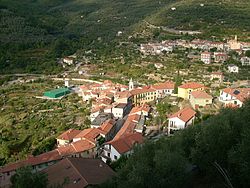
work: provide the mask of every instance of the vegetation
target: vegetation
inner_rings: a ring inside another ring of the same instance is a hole
[[[245,0],[239,0],[236,7],[234,1],[219,2],[218,0],[209,1],[201,0],[197,1],[191,0],[182,0],[178,1],[172,0],[157,1],[149,0],[132,0],[124,1],[116,0],[112,1],[104,0],[91,0],[87,1],[71,0],[39,1],[27,0],[1,0],[0,5],[0,74],[26,72],[52,74],[60,72],[63,69],[56,63],[58,58],[76,53],[80,54],[79,59],[86,55],[85,52],[91,49],[96,56],[93,62],[96,63],[103,60],[110,64],[110,56],[118,57],[123,56],[126,62],[135,62],[136,58],[130,58],[130,51],[125,48],[117,48],[121,42],[130,42],[137,45],[144,41],[159,39],[159,40],[180,38],[187,39],[192,39],[192,36],[171,34],[162,30],[148,28],[145,20],[158,26],[163,26],[180,29],[185,29],[200,30],[204,33],[200,37],[210,38],[217,35],[221,39],[227,35],[238,34],[242,39],[246,39],[249,35],[249,5]],[[122,31],[122,35],[117,37],[118,31]],[[172,11],[170,7],[176,7],[176,11]],[[203,3],[203,8],[199,5]]]
[[[250,101],[248,101],[244,107],[237,109],[224,109],[216,116],[212,117],[198,125],[192,126],[182,131],[177,132],[173,137],[164,137],[155,142],[146,142],[143,146],[135,148],[134,154],[127,160],[122,159],[120,163],[121,168],[115,167],[118,169],[118,176],[111,181],[104,184],[103,187],[250,187],[250,181],[249,177],[250,167],[250,162],[249,157],[250,153],[249,146],[250,129],[249,125]]]
[[[83,129],[89,126],[88,122],[89,108],[86,104],[82,104],[79,100],[78,96],[72,94],[58,101],[38,99],[34,96],[42,96],[43,92],[55,88],[58,83],[56,83],[49,81],[42,81],[39,83],[32,82],[24,84],[14,84],[1,87],[0,92],[0,107],[1,105],[0,113],[0,165],[3,165],[7,163],[26,158],[28,154],[33,153],[34,156],[44,152],[52,150],[55,145],[55,138],[64,131],[70,128]]]
[[[11,177],[12,188],[46,188],[48,184],[48,179],[46,174],[42,173],[32,173],[32,167],[28,166],[27,167],[23,167],[17,170],[15,174]]]

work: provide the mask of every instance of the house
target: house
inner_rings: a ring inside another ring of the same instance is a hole
[[[123,136],[108,142],[104,144],[103,148],[103,152],[101,158],[105,163],[109,161],[115,161],[119,159],[122,155],[126,155],[127,156],[132,153],[133,147],[138,144],[142,144],[144,140],[142,134],[138,133],[130,133],[132,134],[127,134]]]
[[[121,92],[117,92],[114,97],[114,101],[118,103],[125,103],[132,104],[132,99],[130,91],[123,91]],[[133,88],[132,85],[131,87]]]
[[[81,132],[80,130],[70,129],[66,131],[60,135],[56,138],[57,142],[57,145],[58,147],[66,145],[72,142],[74,137]]]
[[[120,104],[116,104],[112,109],[112,113],[115,118],[122,118],[129,113],[130,109],[131,109],[131,105],[129,105],[126,103],[118,103]]]
[[[73,139],[73,142],[67,145],[63,146],[57,148],[57,150],[62,157],[69,157],[86,158],[93,158],[95,157],[97,153],[96,148],[97,144],[94,142],[88,139],[82,139],[84,140],[80,140],[74,141]]]
[[[210,80],[218,80],[219,82],[223,82],[224,78],[224,76],[222,72],[212,72],[210,76]]]
[[[83,130],[73,138],[73,143],[76,142],[80,140],[86,140],[92,143],[93,144],[97,144],[99,138],[102,137],[101,134],[102,133],[103,133],[101,129],[93,128],[88,128]]]
[[[193,124],[195,119],[196,112],[191,108],[189,107],[185,107],[187,108],[182,109],[177,112],[173,114],[168,117],[168,133],[170,134],[172,130],[177,130],[186,128],[188,126]]]
[[[250,64],[250,57],[243,57],[240,59],[242,66],[249,66]]]
[[[190,99],[190,96],[191,92],[196,91],[201,91],[205,90],[205,86],[202,84],[194,82],[190,82],[186,83],[178,87],[178,97],[185,99]]]
[[[235,35],[235,37],[233,40],[229,40],[228,43],[230,49],[233,50],[240,50],[241,48],[241,44],[242,43],[238,42],[237,35]]]
[[[157,93],[155,89],[151,88],[149,87],[151,86],[146,86],[142,88],[137,88],[131,91],[131,93],[133,97],[133,104],[136,106],[151,102],[157,99]]]
[[[106,113],[100,112],[102,113],[99,113],[97,117],[92,121],[91,122],[91,128],[95,128],[94,127],[96,128],[101,127],[99,126],[107,120],[110,119],[114,118],[112,117],[114,116],[110,113]]]
[[[205,63],[206,64],[210,64],[211,62],[211,53],[209,52],[202,52],[201,55],[201,61]]]
[[[189,100],[193,108],[196,109],[200,107],[204,107],[208,105],[212,104],[213,97],[205,92],[206,91],[193,91],[190,96],[190,100]]]
[[[215,52],[214,55],[214,62],[218,62],[216,63],[221,62],[223,63],[227,61],[228,57],[228,55],[226,53],[222,52]]]
[[[228,66],[228,72],[233,73],[238,73],[239,71],[239,67],[235,65],[231,64],[229,65]]]
[[[152,108],[148,105],[146,104],[142,104],[144,105],[138,106],[133,107],[129,114],[129,116],[136,114],[138,115],[142,115],[148,117],[150,113],[151,109]]]
[[[77,188],[90,187],[95,186],[101,184],[114,176],[115,176],[115,172],[107,165],[101,160],[99,159],[94,159],[74,158],[66,158],[56,163],[58,164],[53,165],[42,171],[48,175],[48,182],[50,187],[55,187],[64,183],[66,178],[67,180],[67,184],[62,187],[69,188]]]
[[[157,94],[158,99],[159,98],[163,98],[169,95],[173,94],[175,85],[175,84],[176,83],[167,81],[163,83],[159,83],[151,86],[151,88],[156,90]]]
[[[16,173],[16,170],[22,167],[27,166],[32,166],[33,170],[33,172],[38,172],[54,164],[62,159],[62,157],[57,150],[54,150],[37,156],[29,156],[26,160],[20,161],[13,163],[8,164],[3,167],[0,168],[0,187],[3,188],[7,187],[6,188],[11,186],[10,178]]]
[[[96,107],[94,108],[92,107],[90,115],[90,118],[91,122],[95,120],[93,119],[96,119],[101,112],[103,112],[103,107]],[[111,114],[111,111],[110,112]]]
[[[74,63],[74,59],[69,57],[65,57],[64,59],[63,57],[63,62],[69,65],[72,65]]]
[[[219,100],[220,102],[224,103],[225,106],[240,107],[243,105],[244,101],[250,97],[250,88],[226,88],[222,90],[221,89]]]
[[[134,115],[128,116],[126,120],[123,124],[119,131],[118,132],[115,136],[113,140],[120,138],[127,134],[130,134],[136,132],[136,130],[135,129],[139,121],[141,116],[136,114]]]
[[[112,119],[108,119],[110,120],[106,120],[98,129],[102,130],[101,131],[100,135],[104,137],[106,142],[107,141],[108,141],[113,139],[116,133],[116,123],[118,122]]]

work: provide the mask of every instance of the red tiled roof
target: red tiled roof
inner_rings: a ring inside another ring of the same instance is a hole
[[[2,173],[12,171],[24,166],[30,165],[32,166],[45,163],[52,161],[55,161],[61,159],[62,157],[57,150],[52,150],[52,151],[45,153],[42,154],[37,156],[32,156],[25,160],[10,164],[7,165],[2,168],[0,168],[0,173]]]
[[[196,115],[196,112],[191,108],[187,107],[183,109],[178,111],[178,112],[175,113],[169,116],[171,117],[168,118],[173,118],[177,117],[181,120],[185,122],[187,122]]]
[[[82,131],[78,130],[70,129],[66,131],[56,138],[58,139],[65,140],[69,140],[67,141],[73,140],[74,137]]]
[[[72,142],[72,143],[65,146],[60,147],[57,149],[61,156],[67,156],[72,154],[79,153],[90,150],[91,149],[95,147],[95,146],[96,145],[91,142],[87,140],[78,140],[80,141]]]
[[[250,97],[250,88],[235,88],[237,89],[230,88],[226,88],[222,91],[229,94],[230,94],[230,95],[235,97],[242,102],[243,102],[248,98]],[[239,92],[236,92],[237,91]]]
[[[152,88],[150,88],[147,86],[144,87],[140,89],[141,88],[137,88],[131,91],[131,94],[134,95],[145,93],[151,92],[155,92],[156,90]]]
[[[116,135],[113,140],[119,139],[121,137],[129,133],[133,133],[135,128],[137,124],[137,123],[127,119],[120,130],[118,132]]]
[[[142,134],[138,133],[130,133],[132,134],[127,134],[122,137],[119,138],[111,141],[106,144],[110,144],[121,154],[125,153],[133,149],[134,144],[138,143],[139,144],[143,143],[144,140]]]
[[[118,98],[129,98],[131,95],[130,91],[123,91],[121,92],[117,92],[116,95]]]
[[[206,87],[202,84],[194,82],[189,82],[184,84],[178,87],[180,88],[187,89],[193,89],[202,88]]]
[[[87,139],[88,140],[94,143],[97,141],[95,139],[102,133],[103,133],[100,129],[94,128],[87,128],[89,129],[85,129],[79,133],[79,134],[74,137],[75,138]]]
[[[128,121],[135,122],[139,122],[141,115],[135,114],[131,114],[133,115],[129,115],[127,119]]]
[[[65,177],[66,178],[68,179],[68,183],[63,187],[68,188],[81,188],[93,185],[97,185],[102,183],[104,182],[113,176],[115,176],[115,172],[107,165],[102,161],[99,159],[74,158],[73,158],[65,158],[56,164],[51,166],[44,170],[42,171],[48,174],[49,185],[53,187],[53,186],[61,184],[65,181]]]
[[[106,134],[112,129],[116,122],[115,120],[111,119],[110,119],[106,121],[97,129],[103,130],[102,131]]]
[[[195,98],[211,99],[214,98],[212,96],[203,91],[195,91],[191,92],[191,95]]]
[[[174,89],[175,83],[173,82],[169,82],[167,81],[163,83],[159,83],[151,86],[152,88],[157,90],[170,89]]]
[[[133,108],[132,109],[130,113],[130,115],[143,111],[149,113],[151,109],[149,105],[145,104],[141,105],[143,106],[137,106]]]

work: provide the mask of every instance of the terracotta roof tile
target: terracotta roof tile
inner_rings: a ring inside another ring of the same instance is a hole
[[[62,158],[58,151],[56,150],[52,150],[52,151],[45,153],[42,154],[37,156],[32,156],[25,160],[14,163],[9,164],[0,169],[0,173],[2,173],[12,171],[24,166],[29,165],[33,166],[36,165],[46,163],[52,161],[58,160]]]
[[[113,140],[107,143],[108,144],[110,144],[121,154],[125,153],[133,149],[134,144],[138,143],[139,144],[143,143],[144,140],[142,134],[138,133],[130,133],[132,134],[127,134],[122,137]]]
[[[187,107],[183,109],[178,111],[178,112],[175,113],[169,116],[171,117],[168,118],[173,118],[177,117],[182,120],[182,121],[187,122],[196,115],[196,112],[191,108]]]
[[[174,89],[175,83],[173,82],[169,82],[167,81],[163,83],[159,83],[151,86],[152,88],[157,90],[170,89]]]
[[[110,178],[116,175],[114,171],[107,165],[102,161],[99,159],[74,158],[73,158],[65,158],[56,164],[51,166],[44,170],[42,171],[48,174],[49,185],[52,186],[59,185],[57,184],[62,184],[65,180],[66,177],[69,181],[64,187],[67,188],[81,188],[89,186],[101,184]]]
[[[58,139],[65,140],[69,140],[67,141],[73,140],[74,137],[82,131],[78,130],[70,129],[66,131],[56,138]]]
[[[203,91],[195,91],[191,92],[191,95],[195,98],[211,99],[214,98],[212,96]]]
[[[230,95],[235,97],[236,98],[240,101],[243,102],[248,98],[250,97],[250,88],[234,88],[236,89],[230,88],[226,88],[222,91],[229,94],[230,94]]]
[[[179,88],[188,89],[195,89],[202,88],[206,87],[202,84],[194,82],[189,82],[184,84],[180,86],[179,87]]]
[[[107,120],[97,129],[103,130],[102,131],[106,134],[112,129],[116,122],[115,120],[111,119]]]

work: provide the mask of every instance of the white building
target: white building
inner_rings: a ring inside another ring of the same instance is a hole
[[[115,118],[123,118],[127,113],[128,115],[129,109],[129,108],[128,104],[124,103],[120,103],[116,105],[112,108],[112,113]]]
[[[229,65],[228,66],[228,72],[233,73],[238,73],[239,71],[239,67],[235,65],[231,64]]]
[[[195,119],[196,112],[191,108],[187,107],[169,116],[168,121],[168,133],[172,132],[170,131],[172,130],[176,130],[183,129],[188,126],[193,124]]]
[[[209,52],[202,52],[201,55],[201,61],[205,63],[206,64],[210,64],[211,62],[211,53]]]
[[[63,62],[69,65],[72,65],[74,63],[74,59],[73,58],[65,57],[64,59],[63,57]]]
[[[250,97],[250,88],[238,88],[232,89],[234,88],[226,88],[220,92],[220,94],[219,101],[223,103],[224,103],[225,106],[240,107],[243,105],[244,101]]]
[[[249,66],[250,64],[250,57],[243,57],[240,59],[242,66]]]
[[[106,163],[108,161],[115,161],[119,159],[122,155],[129,155],[132,151],[133,147],[137,144],[142,144],[143,142],[143,138],[142,134],[138,133],[130,133],[132,134],[127,134],[117,139],[115,139],[111,141],[104,144],[102,156],[101,155],[102,160]]]

